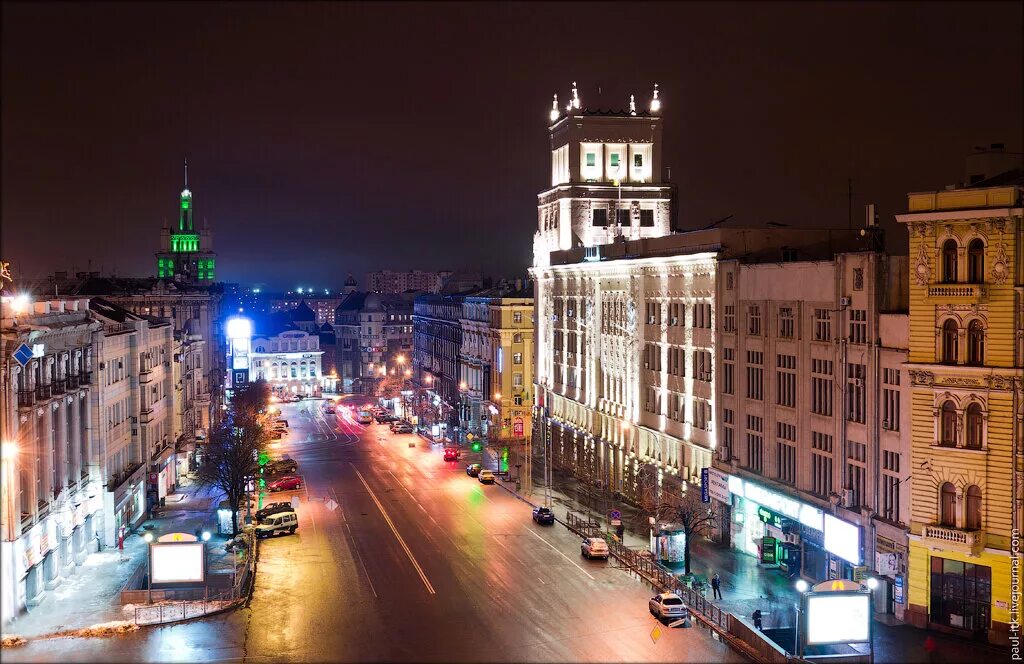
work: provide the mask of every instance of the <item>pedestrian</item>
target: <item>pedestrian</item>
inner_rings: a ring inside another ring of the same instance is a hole
[[[716,572],[712,578],[711,584],[713,591],[713,599],[722,600],[722,594],[720,588],[721,580],[720,575]]]
[[[935,662],[934,654],[936,647],[936,643],[934,639],[931,635],[928,635],[924,642],[924,648],[927,654],[927,662]]]
[[[758,609],[753,612],[752,617],[754,625],[757,630],[762,630],[762,612]]]

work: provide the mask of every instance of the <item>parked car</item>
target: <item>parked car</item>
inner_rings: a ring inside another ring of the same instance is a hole
[[[589,559],[600,558],[607,560],[610,554],[608,546],[604,539],[595,537],[583,538],[581,545],[581,555]]]
[[[292,459],[280,459],[282,460],[270,461],[265,467],[265,472],[270,474],[277,475],[289,473],[293,473],[297,470],[298,466],[297,462]]]
[[[259,522],[274,514],[289,511],[294,511],[293,505],[289,502],[275,502],[267,505],[255,513],[256,519]]]
[[[488,469],[483,469],[479,471],[477,477],[478,481],[483,484],[494,484],[496,480],[494,473]]]
[[[444,461],[448,462],[451,461],[458,461],[459,457],[459,451],[457,448],[453,448],[449,447],[444,449],[443,456]]]
[[[378,424],[383,424],[393,422],[398,420],[397,417],[387,412],[380,412],[375,415],[375,419]]]
[[[255,527],[255,533],[257,537],[263,538],[278,534],[289,534],[294,533],[298,526],[297,514],[294,511],[275,514],[267,518],[266,520]]]
[[[537,507],[533,509],[532,516],[534,522],[543,525],[552,525],[555,521],[555,516],[552,510],[547,507]]]
[[[267,489],[272,492],[299,489],[302,485],[302,478],[294,475],[287,475],[289,476],[284,476],[267,483]]]
[[[466,466],[466,475],[473,477],[477,477],[482,469],[482,465],[479,463],[473,463]]]
[[[404,421],[400,421],[392,428],[392,432],[400,434],[409,434],[414,433],[414,428],[411,423]]]
[[[666,592],[652,597],[649,601],[649,612],[660,620],[665,620],[671,618],[683,618],[687,617],[689,612],[682,599],[676,593]]]

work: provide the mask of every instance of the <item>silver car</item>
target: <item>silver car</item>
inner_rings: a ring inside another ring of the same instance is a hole
[[[688,616],[688,610],[683,601],[677,594],[668,592],[653,596],[649,601],[649,609],[651,614],[661,620],[684,618]]]

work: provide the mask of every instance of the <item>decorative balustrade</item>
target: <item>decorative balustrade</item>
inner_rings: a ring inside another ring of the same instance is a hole
[[[983,530],[966,530],[934,524],[924,526],[922,530],[922,538],[936,541],[963,550],[975,552],[984,547],[985,534]]]
[[[987,298],[987,287],[980,284],[945,284],[939,285],[928,286],[928,298],[945,299],[963,299],[978,300]]]

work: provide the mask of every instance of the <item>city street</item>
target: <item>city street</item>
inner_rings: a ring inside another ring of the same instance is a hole
[[[650,589],[610,563],[582,559],[577,538],[560,525],[542,527],[531,522],[529,506],[497,486],[482,485],[463,471],[470,459],[445,464],[439,448],[412,434],[392,434],[385,425],[355,423],[340,407],[338,416],[320,414],[321,400],[282,405],[291,430],[275,452],[297,459],[305,488],[279,494],[283,500],[297,494],[301,500],[299,532],[263,541],[251,607],[209,619],[107,639],[67,639],[38,642],[4,653],[5,661],[81,660],[243,661],[742,661],[741,657],[700,628],[661,628],[657,641],[650,634],[657,623],[647,610]]]

